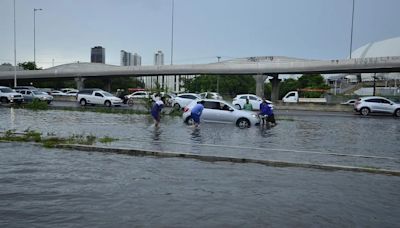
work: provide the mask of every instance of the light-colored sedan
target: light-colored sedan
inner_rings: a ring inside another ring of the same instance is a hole
[[[172,106],[176,109],[180,109],[184,107],[190,103],[194,100],[196,99],[200,99],[201,98],[198,94],[192,93],[183,93],[178,95],[172,99]]]
[[[38,100],[47,102],[49,104],[53,101],[54,97],[45,92],[37,90],[23,89],[17,89],[16,91],[22,94],[24,98],[24,100],[28,102],[29,101]]]
[[[361,115],[366,116],[370,114],[371,113],[388,113],[392,114],[397,117],[400,117],[400,104],[398,104],[386,98],[377,96],[371,96],[369,97],[364,97],[360,98],[355,102],[354,106],[354,110],[360,113]]]
[[[222,100],[212,99],[201,99],[205,101],[204,105],[204,109],[201,116],[201,121],[208,122],[237,124],[236,125],[241,128],[245,128],[259,124],[260,120],[256,113],[250,111],[240,110],[237,109],[232,105],[227,102]],[[184,112],[182,116],[185,123],[189,124],[193,124],[193,120],[191,117],[191,110],[197,103],[202,100],[198,99],[193,101],[188,105],[184,108]]]
[[[240,94],[233,98],[232,104],[238,109],[242,109],[243,108],[245,103],[246,103],[246,99],[249,99],[249,102],[252,106],[254,111],[255,110],[259,110],[260,104],[262,103],[262,99],[259,97],[253,94]],[[268,100],[266,100],[267,103],[272,104],[272,102]]]

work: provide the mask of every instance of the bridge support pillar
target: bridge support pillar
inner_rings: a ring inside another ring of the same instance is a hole
[[[111,78],[108,78],[104,80],[105,84],[105,89],[107,92],[111,92],[111,86],[112,82]]]
[[[272,74],[274,75],[269,75],[273,77],[270,81],[272,86],[271,97],[271,101],[274,102],[278,101],[279,97],[279,88],[281,79],[278,78],[278,74]]]
[[[84,84],[85,78],[79,77],[77,77],[73,80],[75,80],[77,89],[80,90],[84,89]]]
[[[266,75],[258,74],[253,76],[256,81],[256,95],[260,97],[264,97],[264,88],[265,80],[269,77]]]

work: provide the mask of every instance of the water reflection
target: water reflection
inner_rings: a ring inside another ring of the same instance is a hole
[[[12,106],[10,109],[10,121],[11,129],[15,129],[15,110]]]

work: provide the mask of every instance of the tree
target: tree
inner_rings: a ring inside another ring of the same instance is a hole
[[[22,67],[25,70],[40,70],[43,68],[37,68],[37,67],[36,63],[29,61],[28,62],[18,63],[18,66]]]
[[[303,74],[298,80],[298,84],[299,88],[325,88],[324,78],[319,74]]]
[[[250,75],[220,75],[219,86],[219,92],[222,94],[226,94],[231,96],[242,93],[255,93],[255,82],[254,78]],[[186,91],[196,92],[217,91],[217,75],[201,75],[194,78],[186,79],[184,78],[182,79],[183,85]]]

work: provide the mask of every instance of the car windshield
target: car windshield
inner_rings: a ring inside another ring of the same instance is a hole
[[[14,92],[12,89],[8,88],[0,88],[0,91],[4,93],[10,93]]]
[[[102,92],[104,96],[109,97],[113,97],[113,95],[107,92]]]
[[[46,95],[46,93],[42,91],[32,91],[33,94],[38,95]]]

